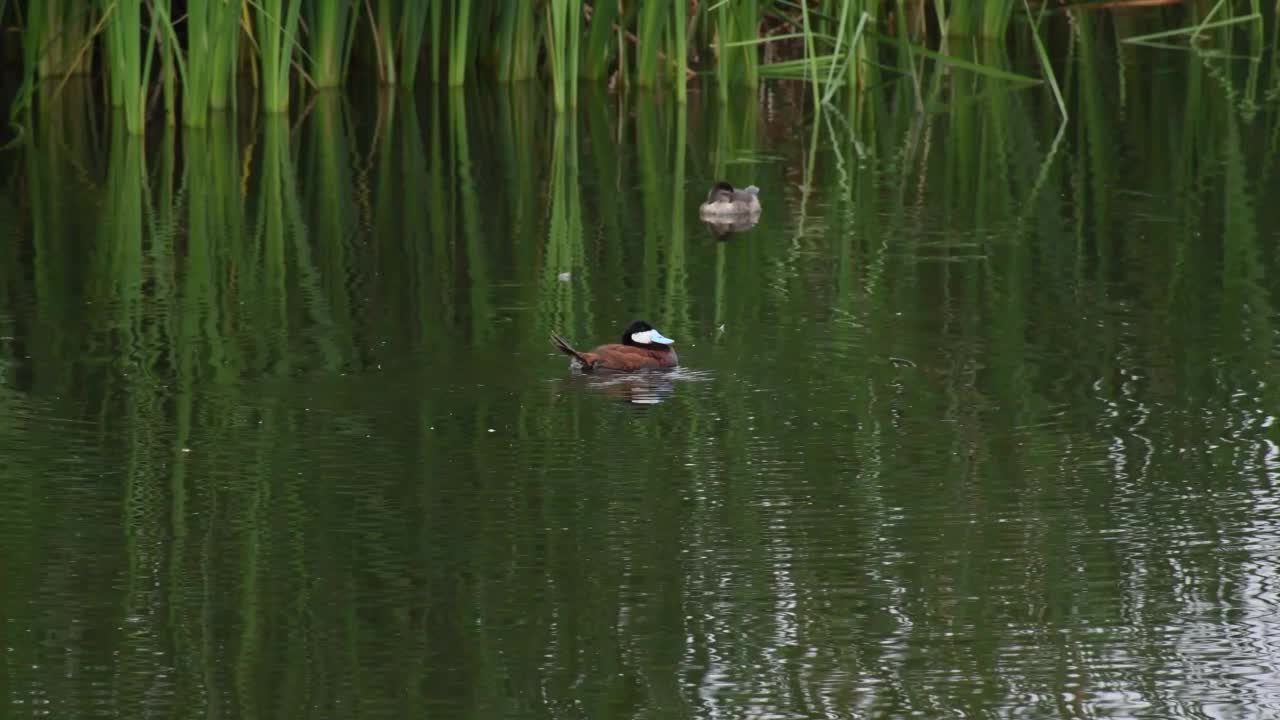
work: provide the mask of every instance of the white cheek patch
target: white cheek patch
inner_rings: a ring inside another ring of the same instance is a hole
[[[632,341],[638,344],[650,344],[653,332],[654,331],[650,330],[632,334],[631,337]]]

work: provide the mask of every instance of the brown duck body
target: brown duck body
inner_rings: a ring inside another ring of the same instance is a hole
[[[669,346],[636,346],[613,343],[599,346],[591,351],[577,354],[583,370],[588,371],[600,370],[625,372],[647,369],[675,368],[678,364],[678,354]]]
[[[678,357],[668,339],[657,336],[667,342],[638,343],[633,340],[635,333],[653,329],[650,325],[638,321],[630,327],[623,337],[624,342],[605,344],[586,352],[578,352],[562,337],[553,333],[552,342],[559,350],[572,358],[571,366],[584,372],[608,371],[617,372],[629,372],[642,370],[678,367]]]

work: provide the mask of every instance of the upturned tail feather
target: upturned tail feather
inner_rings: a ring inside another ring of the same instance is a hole
[[[553,332],[551,332],[551,339],[556,348],[562,352],[576,359],[581,365],[583,370],[590,371],[593,367],[593,363],[587,360],[583,355],[579,353],[561,336]]]

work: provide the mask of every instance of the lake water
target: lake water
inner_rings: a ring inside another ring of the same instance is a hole
[[[73,83],[38,119],[34,144],[0,159],[0,696],[2,717],[407,718],[1280,717],[1280,337],[1277,333],[1277,109],[1240,100],[1240,79],[1173,52],[1170,72],[1125,84],[1123,72],[1067,85],[1074,118],[1059,134],[1055,104],[1044,89],[1007,90],[954,76],[944,102],[920,116],[901,93],[869,109],[841,106],[816,115],[803,87],[778,86],[725,105],[694,93],[686,110],[663,96],[582,94],[580,112],[557,117],[538,88],[477,87],[466,93],[318,98],[288,120],[247,117],[202,131],[153,128],[145,140],[122,135]],[[556,330],[583,348],[614,339],[637,317],[678,341],[679,371],[607,378],[574,377],[546,338]],[[722,237],[697,220],[697,206],[715,178],[763,188],[760,224]]]

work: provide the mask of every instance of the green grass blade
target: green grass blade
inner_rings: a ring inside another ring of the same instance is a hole
[[[779,41],[799,39],[806,39],[810,37],[819,38],[835,42],[837,38],[817,32],[807,34],[803,32],[774,35],[758,38],[754,38],[724,43],[723,47],[729,48],[744,47],[753,47]]]
[[[1147,44],[1153,40],[1158,40],[1172,37],[1189,36],[1193,38],[1204,30],[1225,27],[1248,22],[1262,21],[1262,15],[1258,13],[1251,13],[1240,17],[1171,30],[1124,38],[1122,42],[1132,44]]]
[[[985,77],[1013,82],[1033,85],[1043,83],[1041,79],[1007,71],[970,61],[951,55],[936,52],[914,44],[906,43],[897,38],[873,32],[867,34],[874,35],[878,40],[901,47],[908,46],[913,54],[932,59],[942,64],[970,71]]]
[[[1046,50],[1041,40],[1039,33],[1038,20],[1033,18],[1028,0],[1023,0],[1023,4],[1033,41],[1043,72],[1047,78],[1064,122],[1068,119],[1068,111]]]

